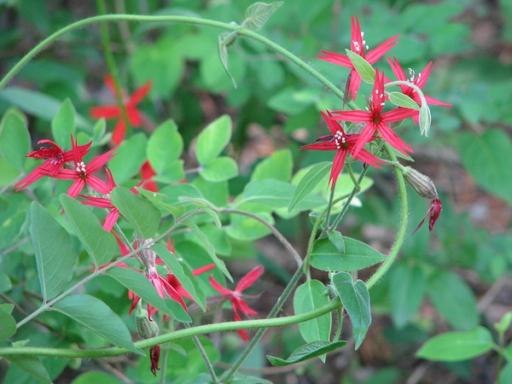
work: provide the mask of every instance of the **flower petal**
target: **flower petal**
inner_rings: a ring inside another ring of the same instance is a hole
[[[398,43],[397,39],[400,35],[396,35],[386,40],[375,48],[367,52],[365,56],[366,60],[371,64],[375,63]]]
[[[334,188],[336,183],[337,179],[342,171],[343,169],[346,158],[348,151],[346,150],[338,150],[334,158],[331,170],[329,184],[330,182],[331,188]]]
[[[354,146],[353,147],[351,152],[354,157],[359,155],[359,153],[363,148],[365,144],[371,141],[376,130],[376,126],[372,123],[368,123],[363,129],[359,135],[358,140]]]
[[[317,57],[321,60],[348,68],[352,68],[353,66],[349,58],[345,55],[337,53],[324,50],[322,50],[320,55]]]
[[[102,194],[106,194],[109,193],[109,188],[105,183],[104,181],[97,177],[93,175],[88,175],[86,181],[89,186],[94,190]]]
[[[253,268],[246,274],[240,279],[235,288],[236,293],[237,292],[242,292],[254,284],[261,276],[264,272],[265,270],[263,266],[257,266]]]
[[[204,266],[193,270],[192,273],[195,276],[197,276],[209,271],[215,268],[216,267],[214,263],[210,263]]]
[[[140,87],[132,94],[128,103],[128,106],[132,106],[132,107],[141,102],[146,95],[150,92],[152,85],[152,83],[153,82],[149,81],[144,84],[144,85]]]
[[[335,120],[339,120],[353,122],[358,123],[365,122],[369,122],[371,117],[371,115],[368,111],[358,110],[355,110],[351,111],[335,111],[332,113],[333,117]]]
[[[96,157],[89,162],[86,166],[87,173],[90,174],[96,173],[98,171],[114,156],[114,150],[117,148],[113,148],[108,151]]]
[[[105,231],[110,232],[112,231],[112,229],[117,222],[119,218],[119,212],[117,208],[115,208],[110,210],[106,217],[104,222],[103,227]]]
[[[41,170],[40,165],[33,170],[26,176],[21,180],[15,184],[15,190],[17,191],[21,191],[21,190],[26,188],[30,185],[38,180],[45,175]]]
[[[125,119],[120,118],[116,123],[112,133],[112,139],[111,137],[112,142],[114,145],[118,145],[123,142],[124,139],[126,134],[126,126],[124,120]]]
[[[121,109],[116,105],[104,105],[106,106],[102,106],[92,107],[90,110],[90,114],[92,118],[97,119],[103,118],[108,119],[119,118],[122,116]]]
[[[418,110],[408,108],[404,108],[400,107],[389,111],[383,112],[381,115],[382,121],[385,123],[394,122],[406,119],[410,117],[412,117],[418,114]]]
[[[218,282],[217,282],[213,276],[209,276],[208,278],[211,285],[216,291],[223,295],[232,296],[233,296],[233,291],[230,290],[224,287]]]
[[[414,152],[412,148],[406,143],[388,126],[384,124],[379,124],[378,130],[383,139],[396,149],[406,155],[411,152]]]
[[[346,87],[345,92],[348,93],[348,97],[352,100],[355,100],[362,81],[360,75],[354,70],[353,69],[350,73],[348,78]]]
[[[452,107],[452,104],[441,101],[432,97],[424,95],[426,100],[429,105],[433,105],[445,107],[450,108]]]
[[[323,142],[317,142],[305,145],[301,147],[301,149],[306,150],[336,150],[337,148],[335,143],[333,142],[329,142],[325,141]]]
[[[76,178],[71,185],[68,190],[68,195],[72,197],[77,197],[85,186],[86,184],[84,180],[80,178]]]

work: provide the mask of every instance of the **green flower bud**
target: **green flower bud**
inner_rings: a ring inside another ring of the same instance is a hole
[[[406,180],[417,193],[422,197],[431,200],[438,198],[438,194],[434,183],[429,177],[425,175],[413,168],[409,167],[404,167],[403,172]]]

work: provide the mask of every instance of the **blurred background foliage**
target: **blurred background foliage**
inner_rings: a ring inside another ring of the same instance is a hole
[[[399,32],[401,42],[392,51],[404,66],[420,70],[432,59],[435,66],[425,93],[454,105],[451,109],[432,107],[433,126],[429,138],[421,137],[411,123],[400,132],[415,149],[415,167],[433,178],[441,194],[445,209],[433,235],[424,229],[412,236],[412,231],[427,209],[427,202],[411,193],[411,228],[399,262],[371,294],[376,319],[364,344],[358,353],[344,351],[327,358],[328,370],[319,363],[297,367],[295,372],[264,371],[263,347],[256,349],[248,367],[249,371],[261,369],[277,382],[354,383],[438,382],[440,377],[453,383],[492,383],[496,356],[489,356],[465,363],[431,365],[413,358],[413,353],[430,335],[451,329],[469,330],[478,324],[493,325],[512,305],[512,237],[509,230],[512,213],[512,2],[503,0],[456,0],[434,1],[386,0],[372,1],[310,0],[286,0],[266,25],[262,33],[301,57],[342,88],[348,71],[315,58],[321,49],[342,52],[350,43],[350,15],[358,15],[370,47]],[[230,181],[230,196],[239,194],[257,164],[280,148],[286,152],[276,163],[287,172],[292,157],[294,170],[323,159],[330,160],[330,154],[300,152],[300,146],[325,130],[319,119],[319,110],[340,108],[340,102],[306,73],[256,42],[240,38],[229,50],[230,69],[239,87],[235,89],[218,59],[217,46],[218,29],[183,25],[111,23],[112,47],[125,90],[133,90],[150,79],[154,84],[150,96],[140,105],[147,118],[143,127],[148,133],[168,117],[175,120],[187,147],[206,123],[226,112],[235,119],[234,133],[230,151],[240,164],[241,175]],[[28,114],[33,139],[49,136],[49,122],[64,99],[70,98],[81,117],[78,122],[86,136],[93,124],[88,112],[90,107],[112,101],[102,82],[107,69],[103,58],[98,27],[91,27],[69,33],[31,62],[0,95],[0,114],[14,105]],[[97,14],[94,2],[74,1],[0,0],[0,72],[5,73],[19,58],[45,36],[71,22]],[[383,251],[392,243],[398,208],[393,181],[388,172],[371,171],[375,184],[362,198],[362,207],[352,209],[342,228],[343,234],[364,240]],[[241,21],[245,10],[252,0],[117,0],[108,2],[109,12],[151,14],[187,14],[228,22]],[[245,270],[243,258],[258,258],[277,278],[268,283],[268,291],[278,294],[289,275],[286,257],[267,238],[254,249],[247,243],[237,244],[230,256]],[[0,218],[5,225],[0,233],[0,249],[8,249],[23,223],[27,204],[22,196],[12,195],[1,199]],[[299,344],[296,328],[270,333],[266,348],[285,356]],[[306,217],[280,222],[276,223],[300,248],[303,244]],[[125,373],[136,382],[152,381],[145,359],[137,366],[130,366]],[[170,369],[197,373],[199,359],[180,362],[179,355],[168,364]],[[0,186],[12,182],[12,166],[0,160]],[[78,383],[109,382],[101,373],[91,373]],[[264,296],[258,306],[263,314],[273,302]],[[98,294],[109,295],[108,282],[97,285]],[[134,154],[139,165],[144,159],[144,151]],[[21,383],[19,371],[7,373]],[[390,73],[384,59],[378,66]],[[238,343],[226,336],[224,343]],[[196,166],[185,158],[188,169]]]

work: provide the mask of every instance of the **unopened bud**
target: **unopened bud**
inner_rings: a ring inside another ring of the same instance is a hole
[[[425,175],[413,168],[409,167],[404,167],[403,169],[404,175],[407,181],[411,186],[420,196],[430,200],[437,199],[438,195],[434,182],[429,177]]]
[[[157,323],[149,318],[147,311],[143,309],[137,310],[136,319],[136,328],[139,335],[140,336],[145,339],[154,337],[159,334],[159,328]]]

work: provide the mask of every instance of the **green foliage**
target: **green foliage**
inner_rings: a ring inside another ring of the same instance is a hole
[[[293,300],[294,313],[299,314],[312,311],[328,304],[329,300],[327,293],[327,288],[318,280],[310,280],[297,287]],[[331,328],[331,314],[326,314],[311,320],[306,321],[299,324],[299,330],[304,340],[309,343],[317,341],[329,341]],[[325,362],[325,356],[321,358]]]
[[[418,266],[414,266],[410,267],[403,262],[395,267],[390,276],[390,292],[391,315],[395,325],[400,328],[405,326],[417,312],[420,306],[426,290],[426,278],[424,270]]]
[[[359,280],[354,282],[351,275],[346,272],[339,272],[332,277],[332,283],[342,303],[350,318],[352,326],[352,330],[355,341],[355,348],[358,349],[364,340],[368,329],[372,321],[370,305],[370,298],[367,287],[363,281]]]
[[[509,137],[503,131],[495,129],[491,129],[478,136],[470,133],[465,133],[460,136],[458,142],[458,146],[464,166],[475,180],[481,187],[505,200],[512,205],[512,198],[510,192],[512,189],[512,159],[509,155],[512,150],[512,143]]]
[[[118,148],[115,152],[115,156],[108,164],[117,183],[119,184],[123,184],[138,173],[141,166],[145,160],[146,154],[147,139],[145,135],[141,133],[138,133],[125,140]]]
[[[99,266],[109,261],[119,253],[115,239],[110,233],[105,232],[90,209],[66,195],[61,195],[60,200],[65,212],[69,224],[73,231],[73,233],[77,235],[95,264],[95,266]]]
[[[115,345],[125,348],[138,354],[139,352],[132,343],[129,331],[121,319],[102,301],[94,297],[87,295],[73,295],[64,298],[53,306],[53,309],[64,314],[80,324],[96,333]]]
[[[69,99],[66,99],[62,104],[56,115],[52,118],[51,126],[52,134],[54,138],[58,145],[65,148],[69,146],[71,134],[72,136],[75,132],[75,109],[73,105]]]
[[[355,69],[360,76],[363,81],[369,84],[373,84],[375,77],[375,70],[369,62],[367,61],[360,55],[347,49],[346,53]]]
[[[180,158],[183,150],[183,141],[176,125],[172,119],[161,124],[151,135],[147,143],[146,152],[147,158],[154,169],[158,174],[165,172],[172,163]]]
[[[66,287],[72,276],[72,272],[77,260],[78,255],[73,240],[69,235],[55,220],[47,210],[38,203],[33,202],[30,209],[30,234],[34,250],[41,292],[44,302],[52,298],[59,294]]]
[[[461,332],[449,332],[434,337],[425,343],[416,354],[419,357],[434,361],[458,361],[470,359],[488,352],[495,346],[489,331],[482,327],[478,327],[472,330]]]
[[[123,187],[116,187],[111,194],[113,204],[118,208],[120,212],[138,233],[146,238],[150,238],[155,235],[159,227],[160,221],[160,214],[156,208],[147,200],[134,194],[129,190]]]
[[[330,239],[322,239],[315,242],[311,256],[311,265],[318,269],[326,271],[344,271],[353,272],[378,264],[384,260],[384,255],[374,249],[361,241],[343,236],[344,249],[342,253]]]
[[[196,146],[196,155],[198,160],[201,165],[205,165],[216,159],[229,142],[232,132],[232,125],[230,117],[226,115],[224,115],[212,122],[198,135]]]
[[[0,124],[0,161],[4,161],[9,164],[17,168],[18,170],[23,169],[23,165],[25,161],[25,154],[30,150],[30,138],[25,117],[19,112],[13,109],[11,109],[5,113]]]
[[[0,330],[0,341],[6,340],[7,339],[14,335],[16,331],[16,323],[14,319],[9,312],[7,312],[4,308],[0,308],[0,322],[2,326]]]
[[[318,341],[316,342],[312,342],[302,346],[294,350],[290,356],[286,359],[284,359],[268,355],[267,354],[267,358],[273,366],[285,366],[308,360],[315,357],[319,357],[325,354],[341,348],[346,345],[346,341],[327,342],[329,341]]]

